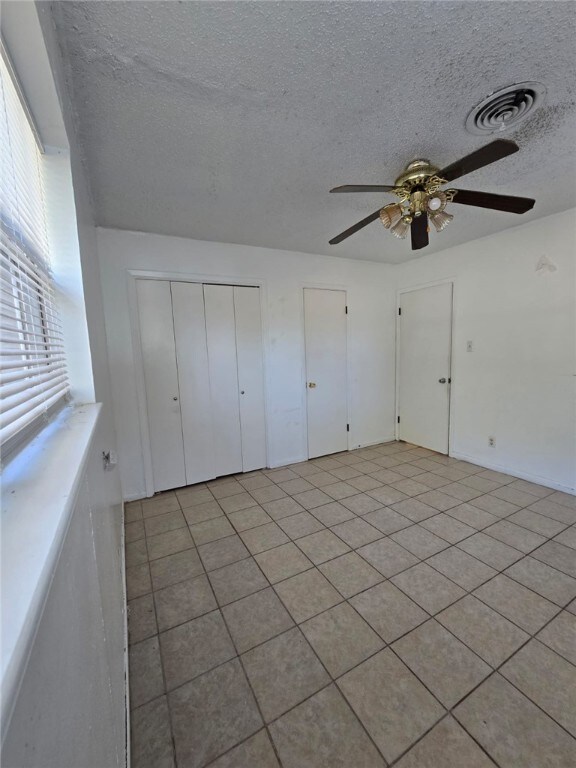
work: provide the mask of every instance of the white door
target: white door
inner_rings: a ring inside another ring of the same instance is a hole
[[[347,340],[346,292],[337,290],[311,289],[305,288],[304,295],[305,338],[308,436],[308,456],[312,458],[346,450],[348,446],[347,431]]]
[[[189,485],[216,477],[212,431],[212,421],[203,289],[201,284],[186,282],[171,282],[171,290],[179,386],[186,473],[186,482]]]
[[[186,476],[174,334],[170,285],[169,281],[137,280],[136,284],[144,375],[154,490],[159,491],[186,485]]]
[[[203,285],[210,385],[215,469],[218,476],[243,472],[237,358],[233,287],[224,285]]]
[[[262,336],[259,288],[255,287],[243,287],[235,286],[233,290],[235,315],[238,376],[242,454],[242,468],[245,473],[266,466],[266,450],[263,371]]]
[[[449,426],[449,409],[451,365],[452,305],[452,283],[406,292],[401,295],[399,321],[400,331],[398,413],[399,418],[398,433],[400,439],[444,454],[448,454]]]

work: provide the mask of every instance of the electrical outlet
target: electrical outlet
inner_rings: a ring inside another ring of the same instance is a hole
[[[473,342],[471,341],[467,341],[466,347],[466,351],[469,352],[473,352]]]
[[[495,447],[495,438],[490,436],[489,438],[488,436],[488,443],[489,447]]]

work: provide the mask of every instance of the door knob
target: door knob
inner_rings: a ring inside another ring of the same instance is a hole
[[[174,396],[173,399],[174,401],[178,401],[178,397],[176,396]]]
[[[444,378],[440,378],[438,381],[443,384],[447,382],[447,379],[443,377]]]
[[[316,383],[314,382],[309,382],[308,385],[309,388],[314,388],[316,387]]]
[[[240,394],[243,395],[245,394],[245,391],[243,390],[241,390]]]

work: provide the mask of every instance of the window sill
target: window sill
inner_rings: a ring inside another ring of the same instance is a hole
[[[66,408],[25,448],[12,459],[3,470],[2,483],[1,542],[1,615],[2,619],[1,659],[2,708],[6,716],[10,711],[42,611],[75,503],[101,406],[96,404]]]

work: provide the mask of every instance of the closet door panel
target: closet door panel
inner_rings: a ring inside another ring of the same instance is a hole
[[[137,280],[136,284],[148,419],[154,490],[159,491],[186,485],[186,478],[182,429],[170,285],[169,281]]]
[[[203,290],[202,284],[179,282],[172,282],[171,287],[174,328],[182,420],[182,427],[186,473],[186,480],[188,485],[204,481],[215,477],[211,406]]]
[[[215,472],[219,476],[242,472],[242,453],[236,347],[233,286],[204,285],[204,298],[212,412]]]
[[[308,451],[311,458],[347,450],[348,446],[347,419],[347,333],[346,292],[339,290],[317,289],[304,288],[305,347],[307,386]]]
[[[233,288],[236,326],[236,337],[238,372],[238,383],[240,394],[240,415],[243,471],[246,472],[266,466],[266,449],[264,399],[262,338],[259,288],[253,287],[237,287]]]

